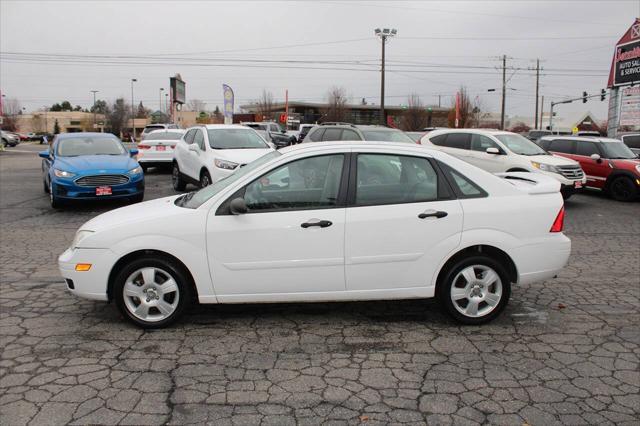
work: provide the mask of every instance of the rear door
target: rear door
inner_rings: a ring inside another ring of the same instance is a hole
[[[352,291],[381,290],[401,291],[413,288],[430,286],[434,274],[443,258],[459,245],[463,221],[463,213],[460,203],[453,196],[431,160],[425,157],[382,153],[372,149],[360,152],[352,161],[346,222],[345,245],[345,263],[347,290]]]

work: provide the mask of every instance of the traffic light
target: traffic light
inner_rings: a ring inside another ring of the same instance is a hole
[[[601,89],[601,95],[600,97],[601,101],[604,101],[606,97],[606,91],[605,89]]]
[[[587,98],[588,94],[586,91],[583,91],[583,93],[582,102],[585,103],[587,102]]]
[[[286,113],[281,113],[279,116],[279,122],[285,124],[287,120],[287,116]]]

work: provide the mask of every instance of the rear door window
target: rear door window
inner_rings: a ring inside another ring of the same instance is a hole
[[[444,145],[447,135],[445,134],[441,135],[435,136],[434,137],[430,137],[429,140],[432,144],[439,146],[444,146]]]
[[[574,141],[565,139],[556,139],[551,142],[549,148],[550,151],[570,154],[574,154]]]
[[[576,155],[585,156],[589,157],[593,154],[601,155],[596,144],[597,143],[580,141],[576,143]]]
[[[346,141],[360,141],[361,139],[358,134],[358,133],[352,130],[347,129],[343,129],[342,133],[341,140]]]

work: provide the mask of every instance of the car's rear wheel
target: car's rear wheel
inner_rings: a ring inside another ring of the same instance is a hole
[[[206,170],[201,173],[200,182],[200,187],[203,188],[210,185],[212,182],[211,178],[208,171],[207,172]]]
[[[190,284],[187,273],[175,262],[154,256],[144,256],[131,262],[122,268],[115,278],[114,285],[114,298],[117,306],[121,313],[136,325],[146,328],[159,328],[164,327],[176,321],[190,303],[192,297]]]
[[[177,162],[174,162],[172,172],[172,183],[174,190],[179,191],[184,191],[186,188],[186,183],[181,176],[181,173],[178,165]]]
[[[499,315],[506,305],[510,297],[511,288],[509,279],[504,267],[490,257],[478,255],[460,260],[447,271],[443,280],[438,287],[438,299],[450,316],[460,323],[472,325],[482,324],[493,320]]]
[[[637,195],[637,191],[635,186],[633,180],[625,176],[621,176],[614,179],[609,186],[609,193],[612,198],[618,201],[632,201]]]

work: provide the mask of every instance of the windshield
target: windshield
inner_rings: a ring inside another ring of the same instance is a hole
[[[636,159],[637,157],[624,143],[620,142],[606,142],[601,144],[605,152],[606,158],[613,159]]]
[[[151,132],[148,137],[145,141],[149,140],[178,140],[182,138],[183,133],[179,132]]]
[[[502,142],[508,149],[516,154],[529,156],[536,155],[550,155],[537,145],[528,139],[520,135],[514,134],[500,134],[495,136],[498,140]]]
[[[208,129],[207,131],[210,145],[212,149],[265,149],[270,147],[253,129]]]
[[[382,129],[368,130],[362,130],[364,140],[369,141],[378,141],[395,142],[416,143],[404,133],[400,131],[391,129]]]
[[[122,155],[126,152],[120,141],[114,137],[94,136],[96,137],[77,137],[61,139],[58,143],[57,155],[63,157],[70,157],[84,155]]]
[[[273,151],[238,169],[230,175],[198,191],[191,192],[182,196],[176,200],[175,204],[181,207],[195,209],[199,207],[208,200],[217,194],[229,185],[241,178],[255,169],[282,155],[279,151]]]
[[[258,124],[251,123],[247,124],[244,124],[244,126],[250,127],[250,128],[258,130],[267,130],[267,126],[262,124]]]

